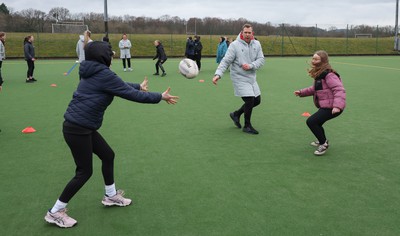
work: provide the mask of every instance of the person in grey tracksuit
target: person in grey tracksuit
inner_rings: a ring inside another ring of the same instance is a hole
[[[235,41],[231,43],[224,57],[218,67],[213,78],[213,82],[216,86],[218,80],[222,77],[223,73],[230,67],[230,76],[233,83],[235,96],[241,97],[244,103],[239,109],[231,113],[230,116],[234,123],[238,128],[242,127],[240,123],[240,117],[244,112],[244,123],[243,132],[251,134],[256,134],[260,133],[251,125],[251,117],[253,108],[260,104],[261,100],[261,92],[256,79],[256,73],[264,64],[264,56],[260,42],[254,39],[252,26],[246,23],[243,27],[241,32]]]

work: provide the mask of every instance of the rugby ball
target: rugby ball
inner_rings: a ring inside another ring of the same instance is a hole
[[[190,59],[186,58],[182,60],[181,60],[179,64],[179,71],[184,77],[188,79],[192,79],[196,77],[197,76],[199,72],[198,67],[195,61],[194,61]]]

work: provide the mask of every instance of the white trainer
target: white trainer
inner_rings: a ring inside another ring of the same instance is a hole
[[[127,198],[124,198],[124,191],[122,190],[117,190],[117,194],[116,195],[112,197],[104,196],[102,202],[103,205],[108,206],[115,206],[113,205],[120,206],[127,206],[131,204],[132,200]]]
[[[49,211],[47,211],[47,213],[45,217],[44,218],[48,223],[55,224],[60,227],[63,228],[68,228],[72,227],[77,224],[77,221],[66,214],[67,210],[66,208],[59,210],[58,212],[52,213]]]
[[[315,155],[320,156],[324,155],[327,150],[329,146],[328,140],[325,140],[327,141],[323,144],[318,146],[318,147],[314,152]]]

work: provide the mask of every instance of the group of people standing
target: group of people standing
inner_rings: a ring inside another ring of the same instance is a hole
[[[200,40],[201,40],[201,37],[199,35],[195,35],[194,37],[194,41],[193,38],[191,36],[187,38],[186,43],[185,53],[185,57],[190,59],[196,62],[197,65],[200,72],[201,67],[201,63],[202,53],[203,46]]]
[[[118,45],[120,50],[120,59],[122,59],[123,70],[124,72],[129,71],[133,71],[131,64],[131,53],[132,43],[128,38],[127,34],[124,33]],[[152,60],[158,59],[155,65],[156,72],[152,75],[159,75],[160,68],[162,72],[161,76],[163,77],[166,76],[166,72],[163,66],[163,62],[164,64],[167,59],[167,57],[163,46],[160,40],[155,40],[154,45],[156,49],[156,54]],[[85,60],[84,48],[86,44],[93,41],[90,37],[91,37],[91,32],[87,30],[80,37],[77,43],[76,48],[76,53],[80,63]],[[103,41],[109,43],[108,37],[103,37]]]
[[[29,35],[24,38],[23,44],[24,56],[28,66],[28,68],[26,76],[26,82],[29,83],[35,82],[37,81],[33,76],[34,71],[35,67],[34,63],[36,59],[35,56],[35,50],[33,44],[34,40],[34,36],[33,35]],[[6,33],[4,32],[0,32],[0,92],[2,89],[2,85],[4,81],[1,73],[3,60],[5,60],[6,56],[5,43],[6,45]]]

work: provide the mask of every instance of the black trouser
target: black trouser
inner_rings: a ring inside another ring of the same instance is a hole
[[[126,60],[128,63],[128,68],[131,68],[131,59],[129,58],[124,58],[122,59],[123,65],[124,70],[126,67]]]
[[[242,99],[245,103],[236,111],[234,112],[235,116],[240,117],[244,112],[244,118],[245,120],[244,127],[248,127],[251,126],[251,117],[253,108],[257,106],[261,103],[261,97],[260,95],[256,97],[242,97]]]
[[[70,149],[76,165],[75,175],[69,182],[64,189],[59,199],[61,202],[68,203],[72,198],[89,179],[93,172],[93,153],[97,155],[102,161],[102,172],[105,185],[110,185],[114,184],[114,159],[115,155],[114,152],[101,135],[95,130],[89,130],[79,126],[67,127],[64,122],[63,132],[64,138]]]
[[[325,134],[324,128],[322,126],[325,122],[338,116],[343,112],[332,114],[332,109],[324,108],[320,108],[319,110],[307,119],[306,123],[307,125],[318,140],[320,144],[324,144],[327,140]]]
[[[164,74],[165,72],[165,68],[164,70],[163,63],[168,59],[163,60],[163,61],[159,59],[158,59],[155,65],[157,75],[159,72],[159,68],[161,69]]]
[[[33,77],[33,73],[35,68],[34,63],[35,62],[31,60],[27,60],[28,69],[27,72],[27,78],[31,78]]]
[[[199,70],[201,69],[201,54],[195,54],[195,57],[194,57]]]

